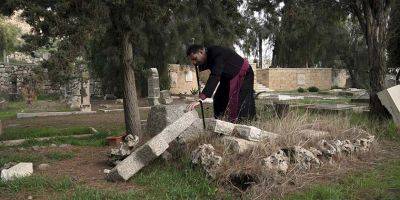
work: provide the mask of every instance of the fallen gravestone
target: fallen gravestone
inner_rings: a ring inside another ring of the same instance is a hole
[[[112,181],[123,180],[127,180],[131,177],[141,169],[147,165],[153,160],[159,156],[169,148],[169,143],[173,141],[185,130],[192,125],[192,123],[199,119],[197,111],[192,111],[184,114],[176,121],[169,125],[157,135],[155,136],[143,145],[130,154],[127,158],[120,162],[108,173],[106,179]]]
[[[390,113],[392,116],[394,121],[399,128],[400,126],[400,85],[398,85],[393,87],[392,87],[382,91],[378,93],[378,96],[381,102],[386,108]]]
[[[31,163],[26,163],[22,162],[7,169],[3,169],[1,172],[1,179],[4,181],[14,180],[15,178],[19,178],[29,176],[33,173],[33,164]]]

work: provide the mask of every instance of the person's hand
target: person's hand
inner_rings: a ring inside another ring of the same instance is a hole
[[[191,111],[195,109],[200,103],[199,101],[197,101],[190,103],[187,107],[187,111]]]

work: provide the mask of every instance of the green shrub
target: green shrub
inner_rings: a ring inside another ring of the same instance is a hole
[[[304,89],[305,88],[300,87],[296,90],[300,93],[303,93],[307,91]]]
[[[307,89],[309,92],[319,92],[319,88],[315,87],[316,86],[312,86]]]

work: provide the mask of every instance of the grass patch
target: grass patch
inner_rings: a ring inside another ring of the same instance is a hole
[[[188,159],[183,159],[177,162],[182,163],[183,169],[179,169],[179,167],[169,164],[165,165],[162,160],[158,160],[149,167],[144,168],[142,172],[134,177],[132,181],[137,185],[145,187],[141,194],[144,197],[151,199],[157,199],[161,198],[166,199],[209,199],[215,196],[218,188],[206,178],[205,174],[201,170],[190,168],[190,163]]]
[[[8,107],[5,109],[0,110],[0,120],[4,120],[12,118],[16,118],[17,113],[26,108],[26,103],[24,102],[8,102]]]
[[[7,163],[12,162],[39,162],[43,160],[44,160],[44,156],[39,154],[17,154],[3,153],[4,152],[0,153],[0,166],[2,166]]]
[[[201,170],[191,167],[188,160],[182,163],[177,166],[171,163],[165,163],[161,160],[157,160],[136,175],[130,180],[133,184],[138,185],[137,189],[134,189],[122,192],[123,191],[96,189],[79,184],[75,184],[68,178],[56,179],[36,175],[11,181],[6,183],[0,181],[0,190],[4,191],[0,196],[11,197],[17,196],[19,193],[27,191],[34,197],[39,195],[43,198],[48,198],[51,194],[53,199],[72,199],[76,200],[97,199],[119,200],[134,199],[217,199],[217,185],[209,181]]]
[[[9,102],[7,108],[5,109],[0,110],[0,120],[4,120],[14,118],[16,118],[17,113],[22,112],[47,112],[54,111],[54,112],[58,111],[62,112],[63,111],[71,111],[70,107],[69,109],[65,104],[55,101],[50,102],[47,100],[39,100],[33,102],[32,106],[28,107],[25,101]]]
[[[73,181],[66,177],[57,180],[51,178],[37,175],[33,175],[29,177],[20,178],[12,181],[4,182],[0,181],[0,188],[1,192],[0,197],[4,195],[13,197],[17,195],[19,192],[26,191],[33,195],[48,195],[47,191],[48,192],[64,192],[70,189],[74,186]]]
[[[395,161],[391,161],[380,166],[371,171],[355,173],[349,176],[339,183],[333,184],[315,186],[304,192],[291,195],[286,198],[287,200],[308,199],[357,199],[398,199],[400,196],[400,159]]]
[[[106,146],[106,137],[118,135],[122,132],[114,131],[112,132],[108,132],[108,133],[104,132],[100,132],[91,136],[83,138],[77,138],[69,137],[57,138],[44,141],[39,141],[34,139],[30,139],[26,141],[22,144],[20,146],[24,147],[37,146],[47,146],[51,144],[69,144],[77,146],[92,146],[97,147]]]
[[[65,136],[74,135],[84,134],[88,134],[92,133],[89,127],[74,127],[62,128],[48,127],[44,127],[42,128],[9,128],[5,129],[4,133],[0,136],[0,140],[4,140],[25,139],[29,139],[43,137]]]

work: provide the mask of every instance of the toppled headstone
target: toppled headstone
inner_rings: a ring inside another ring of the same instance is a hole
[[[124,100],[122,99],[116,99],[115,102],[117,104],[123,104]]]
[[[235,133],[233,134],[241,138],[251,141],[259,141],[263,139],[266,139],[271,140],[277,138],[278,136],[277,134],[261,130],[261,129],[251,126],[243,125],[240,124],[236,125],[233,132]]]
[[[224,136],[222,139],[223,145],[224,143],[225,148],[232,152],[236,153],[240,153],[238,154],[245,152],[245,151],[253,149],[257,144],[256,142],[246,140],[239,138],[228,136]]]
[[[149,71],[150,75],[148,78],[148,101],[150,106],[160,105],[159,104],[160,91],[159,82],[159,77],[157,68],[150,68]]]
[[[147,133],[152,136],[153,136],[162,131],[163,129],[177,120],[184,114],[186,109],[186,105],[184,104],[178,104],[174,105],[159,105],[151,107],[147,120]]]
[[[215,178],[216,176],[216,169],[219,167],[222,160],[222,157],[215,154],[215,150],[213,146],[210,144],[203,144],[193,151],[192,150],[191,159],[192,163],[195,164],[201,165],[202,167],[211,178]]]
[[[110,172],[107,176],[107,179],[111,181],[122,180],[127,180],[131,177],[137,172],[156,158],[166,151],[169,146],[169,143],[176,139],[179,135],[195,121],[199,118],[196,111],[192,111],[182,115],[178,120],[168,126],[160,133],[151,139],[142,146],[137,149],[122,161],[117,164]]]
[[[4,181],[15,180],[13,179],[29,176],[33,173],[33,164],[31,163],[26,163],[22,162],[7,169],[3,169],[1,172],[1,179]]]
[[[252,141],[259,141],[261,138],[261,130],[258,128],[252,126],[242,125],[236,125],[234,131],[235,135],[236,135],[244,139]]]
[[[207,130],[212,131],[212,132],[221,134],[226,135],[231,135],[235,127],[235,124],[228,122],[220,120],[208,118],[206,121],[206,124]]]
[[[171,98],[171,95],[169,90],[164,90],[160,91],[160,100],[161,104],[171,104],[173,102],[173,98]]]
[[[201,119],[197,119],[194,123],[183,132],[182,133],[177,139],[178,143],[182,145],[184,145],[191,141],[193,141],[202,136],[211,132],[205,132],[203,128],[203,120]],[[210,120],[206,119],[206,123]]]
[[[286,174],[289,164],[289,159],[285,153],[281,150],[279,150],[279,151],[266,158],[262,159],[261,164],[270,171],[275,171],[279,173]]]
[[[400,85],[399,85],[392,87],[382,91],[378,93],[378,96],[381,102],[390,113],[392,116],[394,121],[399,128],[400,126]]]

